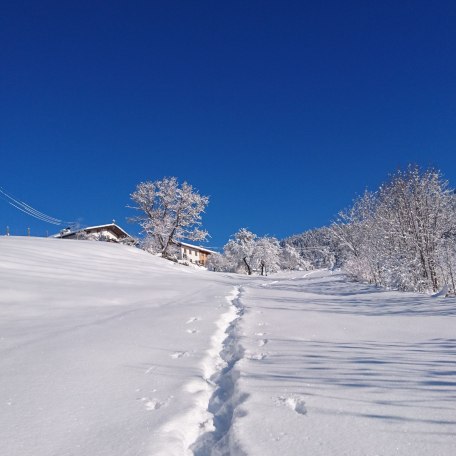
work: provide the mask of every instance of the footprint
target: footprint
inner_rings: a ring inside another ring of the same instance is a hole
[[[198,321],[201,319],[198,317],[191,317],[186,323],[186,324],[190,324],[196,321]]]
[[[199,330],[195,329],[187,329],[187,333],[192,334],[200,333],[199,332]]]
[[[259,347],[266,345],[268,343],[268,339],[263,339],[259,341],[258,344]]]
[[[188,357],[189,355],[189,353],[184,351],[179,351],[170,355],[170,357],[174,359],[178,359],[184,357]]]
[[[148,411],[153,411],[168,406],[169,402],[172,400],[173,396],[169,396],[166,400],[163,401],[156,398],[152,398],[152,399],[145,397],[140,398],[139,400],[143,402],[144,402],[145,409]]]
[[[158,399],[153,399],[146,402],[145,401],[145,406],[146,410],[150,411],[157,410],[164,406],[165,404],[165,402],[157,400]]]
[[[297,413],[301,415],[307,415],[307,410],[304,399],[298,395],[292,395],[290,396],[281,396],[277,397],[276,401],[276,405],[281,406],[286,406]]]
[[[262,360],[266,358],[268,356],[264,353],[251,353],[246,355],[246,358],[250,360]]]

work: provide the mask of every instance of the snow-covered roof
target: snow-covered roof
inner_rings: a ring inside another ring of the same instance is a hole
[[[115,223],[109,223],[111,224],[101,225],[89,227],[84,228],[83,231],[94,231],[105,228],[112,228],[116,231],[118,231],[122,234],[127,237],[131,237],[128,233]]]
[[[62,238],[66,237],[82,232],[86,232],[88,233],[105,229],[110,230],[115,234],[120,237],[127,237],[132,238],[128,233],[115,223],[111,223],[109,224],[99,225],[87,227],[76,230],[64,230],[58,234],[52,237]]]
[[[214,254],[219,253],[214,251],[203,247],[194,245],[188,243],[180,242],[176,243],[180,246],[188,247],[191,248],[196,249],[200,251],[205,253]]]

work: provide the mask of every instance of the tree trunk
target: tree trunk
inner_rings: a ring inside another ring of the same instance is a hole
[[[247,269],[248,275],[251,275],[252,273],[250,266],[247,261],[246,258],[248,257],[244,257],[243,260],[245,264]]]
[[[261,265],[261,274],[262,276],[266,276],[267,275],[266,270],[266,266],[264,262],[262,262]]]

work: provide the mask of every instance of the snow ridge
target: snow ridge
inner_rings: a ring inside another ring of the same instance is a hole
[[[235,388],[240,374],[235,365],[244,357],[244,349],[240,343],[238,338],[240,320],[245,310],[240,299],[242,291],[242,287],[236,287],[232,295],[227,297],[234,309],[236,317],[230,322],[224,333],[228,335],[223,342],[219,355],[224,364],[219,371],[215,372],[207,381],[214,385],[215,389],[209,401],[207,410],[212,415],[213,429],[201,434],[194,444],[190,447],[195,456],[220,456],[233,454],[234,449],[236,454],[243,455],[242,451],[233,440],[230,432],[237,408],[246,398]]]

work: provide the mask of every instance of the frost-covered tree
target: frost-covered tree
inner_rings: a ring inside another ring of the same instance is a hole
[[[448,183],[444,180],[439,172],[431,169],[423,172],[415,165],[402,172],[397,172],[388,183],[381,187],[379,193],[379,204],[375,215],[381,224],[386,239],[384,251],[389,252],[391,258],[396,259],[398,269],[402,275],[399,284],[399,288],[436,291],[441,284],[438,276],[437,265],[438,246],[442,241],[445,233],[451,225],[450,195],[448,189]]]
[[[448,285],[448,289],[452,294],[456,294],[456,219],[451,227],[448,231],[444,233],[443,238],[438,247],[438,268],[443,278],[443,282]],[[455,196],[452,200],[456,200]],[[456,211],[452,212],[456,214]],[[455,209],[456,204],[454,204]]]
[[[332,228],[341,243],[348,248],[349,254],[344,267],[357,278],[391,288],[414,291],[436,291],[441,287],[450,285],[454,291],[454,249],[452,230],[456,224],[454,194],[448,187],[448,182],[443,179],[440,172],[432,169],[422,171],[416,166],[409,166],[406,170],[397,172],[374,193],[367,192],[355,201],[353,207],[343,212]]]
[[[355,200],[352,207],[340,212],[337,221],[330,227],[334,237],[338,242],[341,250],[345,251],[343,263],[346,271],[356,277],[360,274],[370,274],[371,281],[379,285],[378,270],[378,261],[376,254],[375,244],[381,235],[375,232],[378,227],[375,217],[375,213],[377,201],[377,197],[375,193],[366,191],[363,195]]]
[[[219,257],[213,257],[214,265],[210,265],[212,270],[222,270],[232,272],[238,272],[245,271],[248,275],[252,275],[254,271],[258,271],[263,275],[267,275],[268,272],[277,272],[280,268],[280,256],[281,250],[279,242],[276,238],[266,236],[260,237],[245,228],[241,228],[224,247],[224,254]]]
[[[282,250],[287,246],[291,246],[298,252],[300,260],[299,261],[300,264],[295,267],[291,267],[284,264],[284,269],[307,269],[332,268],[335,266],[340,266],[346,254],[345,249],[334,235],[331,229],[326,227],[309,230],[301,234],[291,236],[281,242]],[[284,249],[281,255],[287,255]]]
[[[131,194],[131,198],[136,205],[132,207],[140,212],[139,216],[129,219],[140,223],[143,232],[146,236],[145,243],[147,250],[153,253],[159,253],[164,257],[172,257],[172,251],[178,241],[188,240],[195,241],[205,240],[208,235],[207,231],[201,229],[202,221],[202,216],[210,198],[203,196],[185,181],[180,185],[175,177],[154,181],[149,181],[138,184],[135,191]]]
[[[253,233],[245,228],[241,228],[225,246],[224,249],[224,253],[228,261],[232,266],[234,270],[238,270],[244,267],[248,275],[251,275],[253,271],[253,264],[257,235]]]
[[[333,267],[339,254],[338,245],[330,229],[324,228],[309,231],[292,237],[280,242],[276,238],[267,236],[261,237],[242,227],[225,246],[223,254],[213,258],[214,265],[209,266],[211,270],[233,272],[245,272],[250,275],[256,272],[264,275],[282,270],[308,270],[318,268]]]
[[[273,237],[265,237],[256,238],[254,249],[252,262],[253,260],[254,267],[260,271],[261,275],[267,275],[268,272],[276,272],[280,270],[280,246],[278,240]]]
[[[281,249],[280,254],[280,268],[283,270],[294,270],[305,269],[303,270],[311,269],[310,263],[301,257],[298,249],[294,246],[285,242]]]
[[[208,258],[206,265],[207,269],[211,271],[218,272],[232,272],[233,266],[228,260],[226,256],[222,254],[216,253],[212,253]]]

